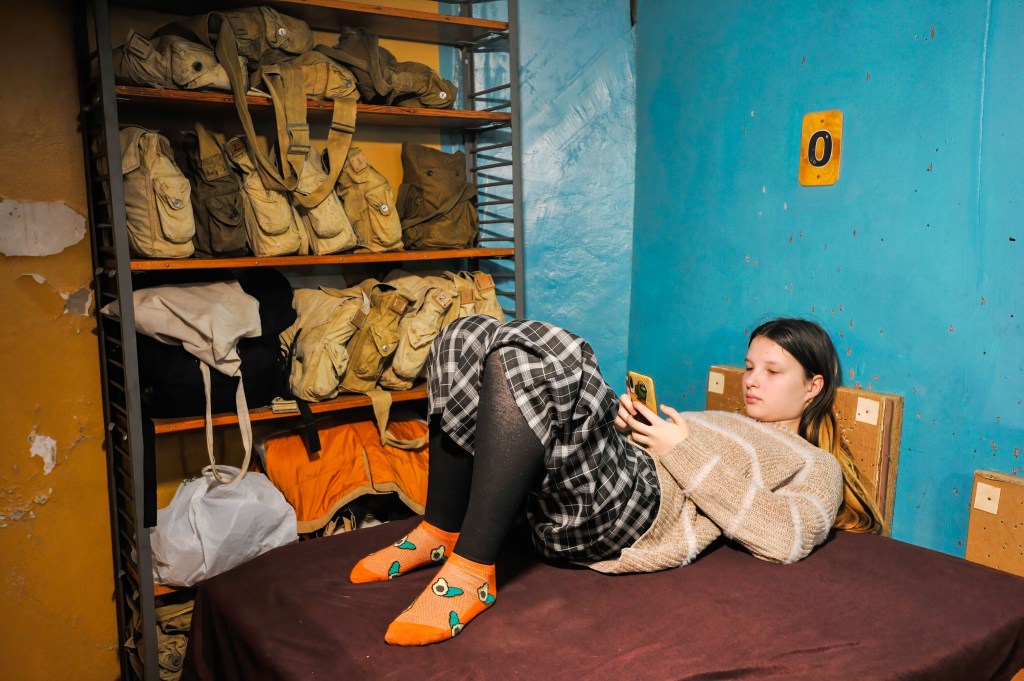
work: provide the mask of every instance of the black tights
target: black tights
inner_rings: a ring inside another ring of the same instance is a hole
[[[545,449],[519,410],[507,382],[501,360],[497,353],[491,353],[486,360],[479,396],[475,442],[475,455],[468,454],[441,430],[437,416],[430,420],[428,491],[425,519],[433,525],[447,532],[461,532],[455,550],[461,556],[480,563],[493,564],[504,540],[531,487],[542,470]]]

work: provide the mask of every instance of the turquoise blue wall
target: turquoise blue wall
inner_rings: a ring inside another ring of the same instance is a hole
[[[521,114],[526,292],[526,317],[554,322],[586,338],[596,350],[605,377],[611,385],[623,385],[629,316],[635,149],[635,115],[634,42],[629,19],[629,4],[624,0],[592,0],[588,2],[550,2],[546,0],[519,0]]]
[[[637,155],[633,291],[629,331],[629,363],[656,375],[661,401],[701,409],[707,366],[742,361],[748,331],[770,315],[798,315],[817,319],[831,331],[843,361],[846,383],[906,396],[893,534],[897,538],[962,556],[974,470],[989,469],[1020,475],[1024,469],[1024,344],[1021,339],[1024,284],[1024,197],[1019,130],[1024,114],[1023,4],[1019,1],[792,2],[641,0],[637,30]],[[801,123],[805,113],[832,109],[844,111],[842,174],[834,187],[802,187],[797,180]]]

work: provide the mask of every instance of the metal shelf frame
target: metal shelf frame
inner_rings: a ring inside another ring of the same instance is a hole
[[[524,290],[519,119],[518,52],[515,0],[507,0],[508,24],[473,18],[473,2],[458,2],[458,15],[439,15],[382,8],[373,4],[332,0],[282,0],[266,3],[287,14],[303,17],[327,30],[348,20],[353,25],[366,25],[384,36],[453,46],[460,54],[461,89],[466,107],[481,113],[465,126],[458,120],[444,122],[441,127],[460,131],[467,155],[468,175],[478,183],[481,224],[480,247],[490,251],[480,258],[474,253],[451,254],[488,270],[496,280],[506,313],[520,319],[524,314]],[[121,679],[157,681],[159,674],[150,534],[143,522],[146,485],[144,433],[133,306],[120,304],[120,320],[99,316],[97,328],[106,429],[106,448]],[[119,125],[140,107],[189,106],[189,102],[161,102],[159,97],[126,97],[114,80],[113,47],[109,17],[120,8],[149,9],[189,14],[253,4],[248,0],[221,0],[215,3],[198,0],[88,0],[77,5],[76,40],[79,68],[80,118],[85,159],[96,309],[110,302],[132,300],[134,275],[152,268],[131,258],[120,166]],[[477,66],[483,56],[501,52],[508,58],[508,82],[475,88]],[[411,125],[408,112],[368,111],[368,125],[387,126]],[[302,262],[282,259],[273,266],[302,266]],[[479,119],[491,111],[500,113],[491,124]],[[345,257],[335,266],[345,268]]]

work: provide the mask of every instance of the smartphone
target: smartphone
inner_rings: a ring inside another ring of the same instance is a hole
[[[626,381],[627,392],[633,400],[642,402],[653,412],[657,415],[658,409],[658,405],[655,393],[654,380],[648,376],[632,371],[628,371]],[[650,423],[644,416],[638,413],[636,417],[640,421],[649,425]]]

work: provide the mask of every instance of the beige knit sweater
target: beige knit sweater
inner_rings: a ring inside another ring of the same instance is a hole
[[[688,564],[721,534],[738,542],[756,557],[773,562],[792,563],[804,557],[827,537],[842,501],[843,482],[840,466],[834,457],[781,426],[762,423],[743,415],[725,412],[692,412],[683,414],[692,434],[655,462],[661,487],[660,507],[654,523],[632,547],[625,548],[617,559],[588,564],[593,569],[605,573],[648,572]]]

